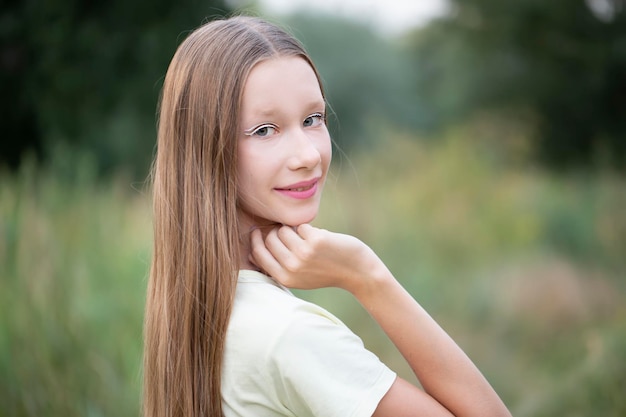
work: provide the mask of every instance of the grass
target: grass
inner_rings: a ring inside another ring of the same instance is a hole
[[[626,279],[626,180],[614,174],[554,176],[526,164],[508,163],[466,140],[452,136],[434,146],[397,137],[381,151],[355,155],[334,167],[317,225],[358,236],[374,248],[413,295],[431,312],[478,364],[516,416],[616,416],[626,414]],[[141,373],[141,332],[144,295],[151,248],[150,198],[122,175],[110,181],[96,181],[87,158],[77,164],[62,162],[39,172],[27,163],[20,173],[0,177],[0,416],[131,416],[139,414]],[[361,335],[366,344],[402,375],[411,378],[409,369],[360,307],[344,293],[331,289],[299,294],[329,308]]]
[[[97,184],[84,167],[74,180],[61,182],[53,173],[36,173],[28,167],[16,177],[3,176],[0,185],[0,264],[3,268],[0,289],[0,416],[100,416],[137,415],[139,400],[141,345],[141,321],[150,243],[150,213],[147,201],[131,189],[127,182],[120,180],[107,184]]]

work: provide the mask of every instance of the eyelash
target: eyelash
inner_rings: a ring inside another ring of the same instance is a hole
[[[269,135],[260,135],[258,134],[261,130],[266,129],[272,129],[277,130],[277,127],[271,124],[263,124],[248,130],[244,132],[247,136],[254,136],[265,137]]]
[[[306,118],[304,119],[306,120],[310,118],[318,118],[320,123],[322,124],[325,123],[326,119],[325,118],[325,114],[320,112],[316,113],[314,113],[310,115]]]
[[[259,131],[266,129],[270,129],[279,130],[276,126],[272,124],[267,123],[252,128],[244,132],[246,136],[253,136],[266,137],[271,135],[267,135],[269,134],[263,135],[258,135]],[[305,118],[303,122],[310,118],[316,118],[319,120],[317,124],[306,126],[304,127],[316,127],[326,122],[325,113],[318,112],[310,115]]]

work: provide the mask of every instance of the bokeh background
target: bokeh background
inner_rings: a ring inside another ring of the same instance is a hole
[[[356,235],[374,248],[411,293],[440,322],[476,362],[516,416],[625,416],[626,408],[626,2],[622,0],[450,0],[431,3],[437,12],[411,25],[399,21],[376,24],[386,10],[402,16],[403,1],[362,1],[359,9],[322,0],[288,8],[262,3],[214,0],[81,2],[53,0],[46,2],[6,0],[0,10],[0,416],[137,416],[140,408],[143,303],[151,251],[151,214],[148,172],[155,145],[155,109],[161,83],[171,56],[186,34],[205,20],[243,9],[285,25],[303,41],[319,66],[333,113],[329,120],[336,144],[333,169],[317,226]],[[359,305],[338,289],[297,293],[330,309],[362,336],[365,344],[405,378],[414,379],[403,360]]]

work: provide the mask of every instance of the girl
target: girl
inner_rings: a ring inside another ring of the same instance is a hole
[[[154,251],[146,304],[144,376],[144,416],[172,416],[509,416],[507,409],[471,361],[400,285],[376,255],[358,239],[309,226],[316,216],[331,157],[331,143],[325,122],[325,102],[318,72],[299,43],[278,27],[252,17],[236,17],[207,24],[193,32],[179,47],[168,69],[161,96],[157,154],[153,169],[154,205]],[[424,390],[401,379],[364,348],[359,338],[327,311],[294,297],[286,288],[318,288],[333,286],[342,288],[352,293],[387,333],[413,369]]]

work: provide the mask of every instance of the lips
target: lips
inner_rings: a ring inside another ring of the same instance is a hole
[[[309,189],[315,185],[316,184],[314,184],[306,186],[293,188],[283,188],[278,190],[282,190],[287,191],[292,191],[301,192]]]
[[[314,179],[293,184],[285,186],[286,187],[275,188],[275,190],[283,195],[293,198],[300,199],[306,199],[311,197],[315,195],[317,191],[319,180],[319,178],[314,178]]]

